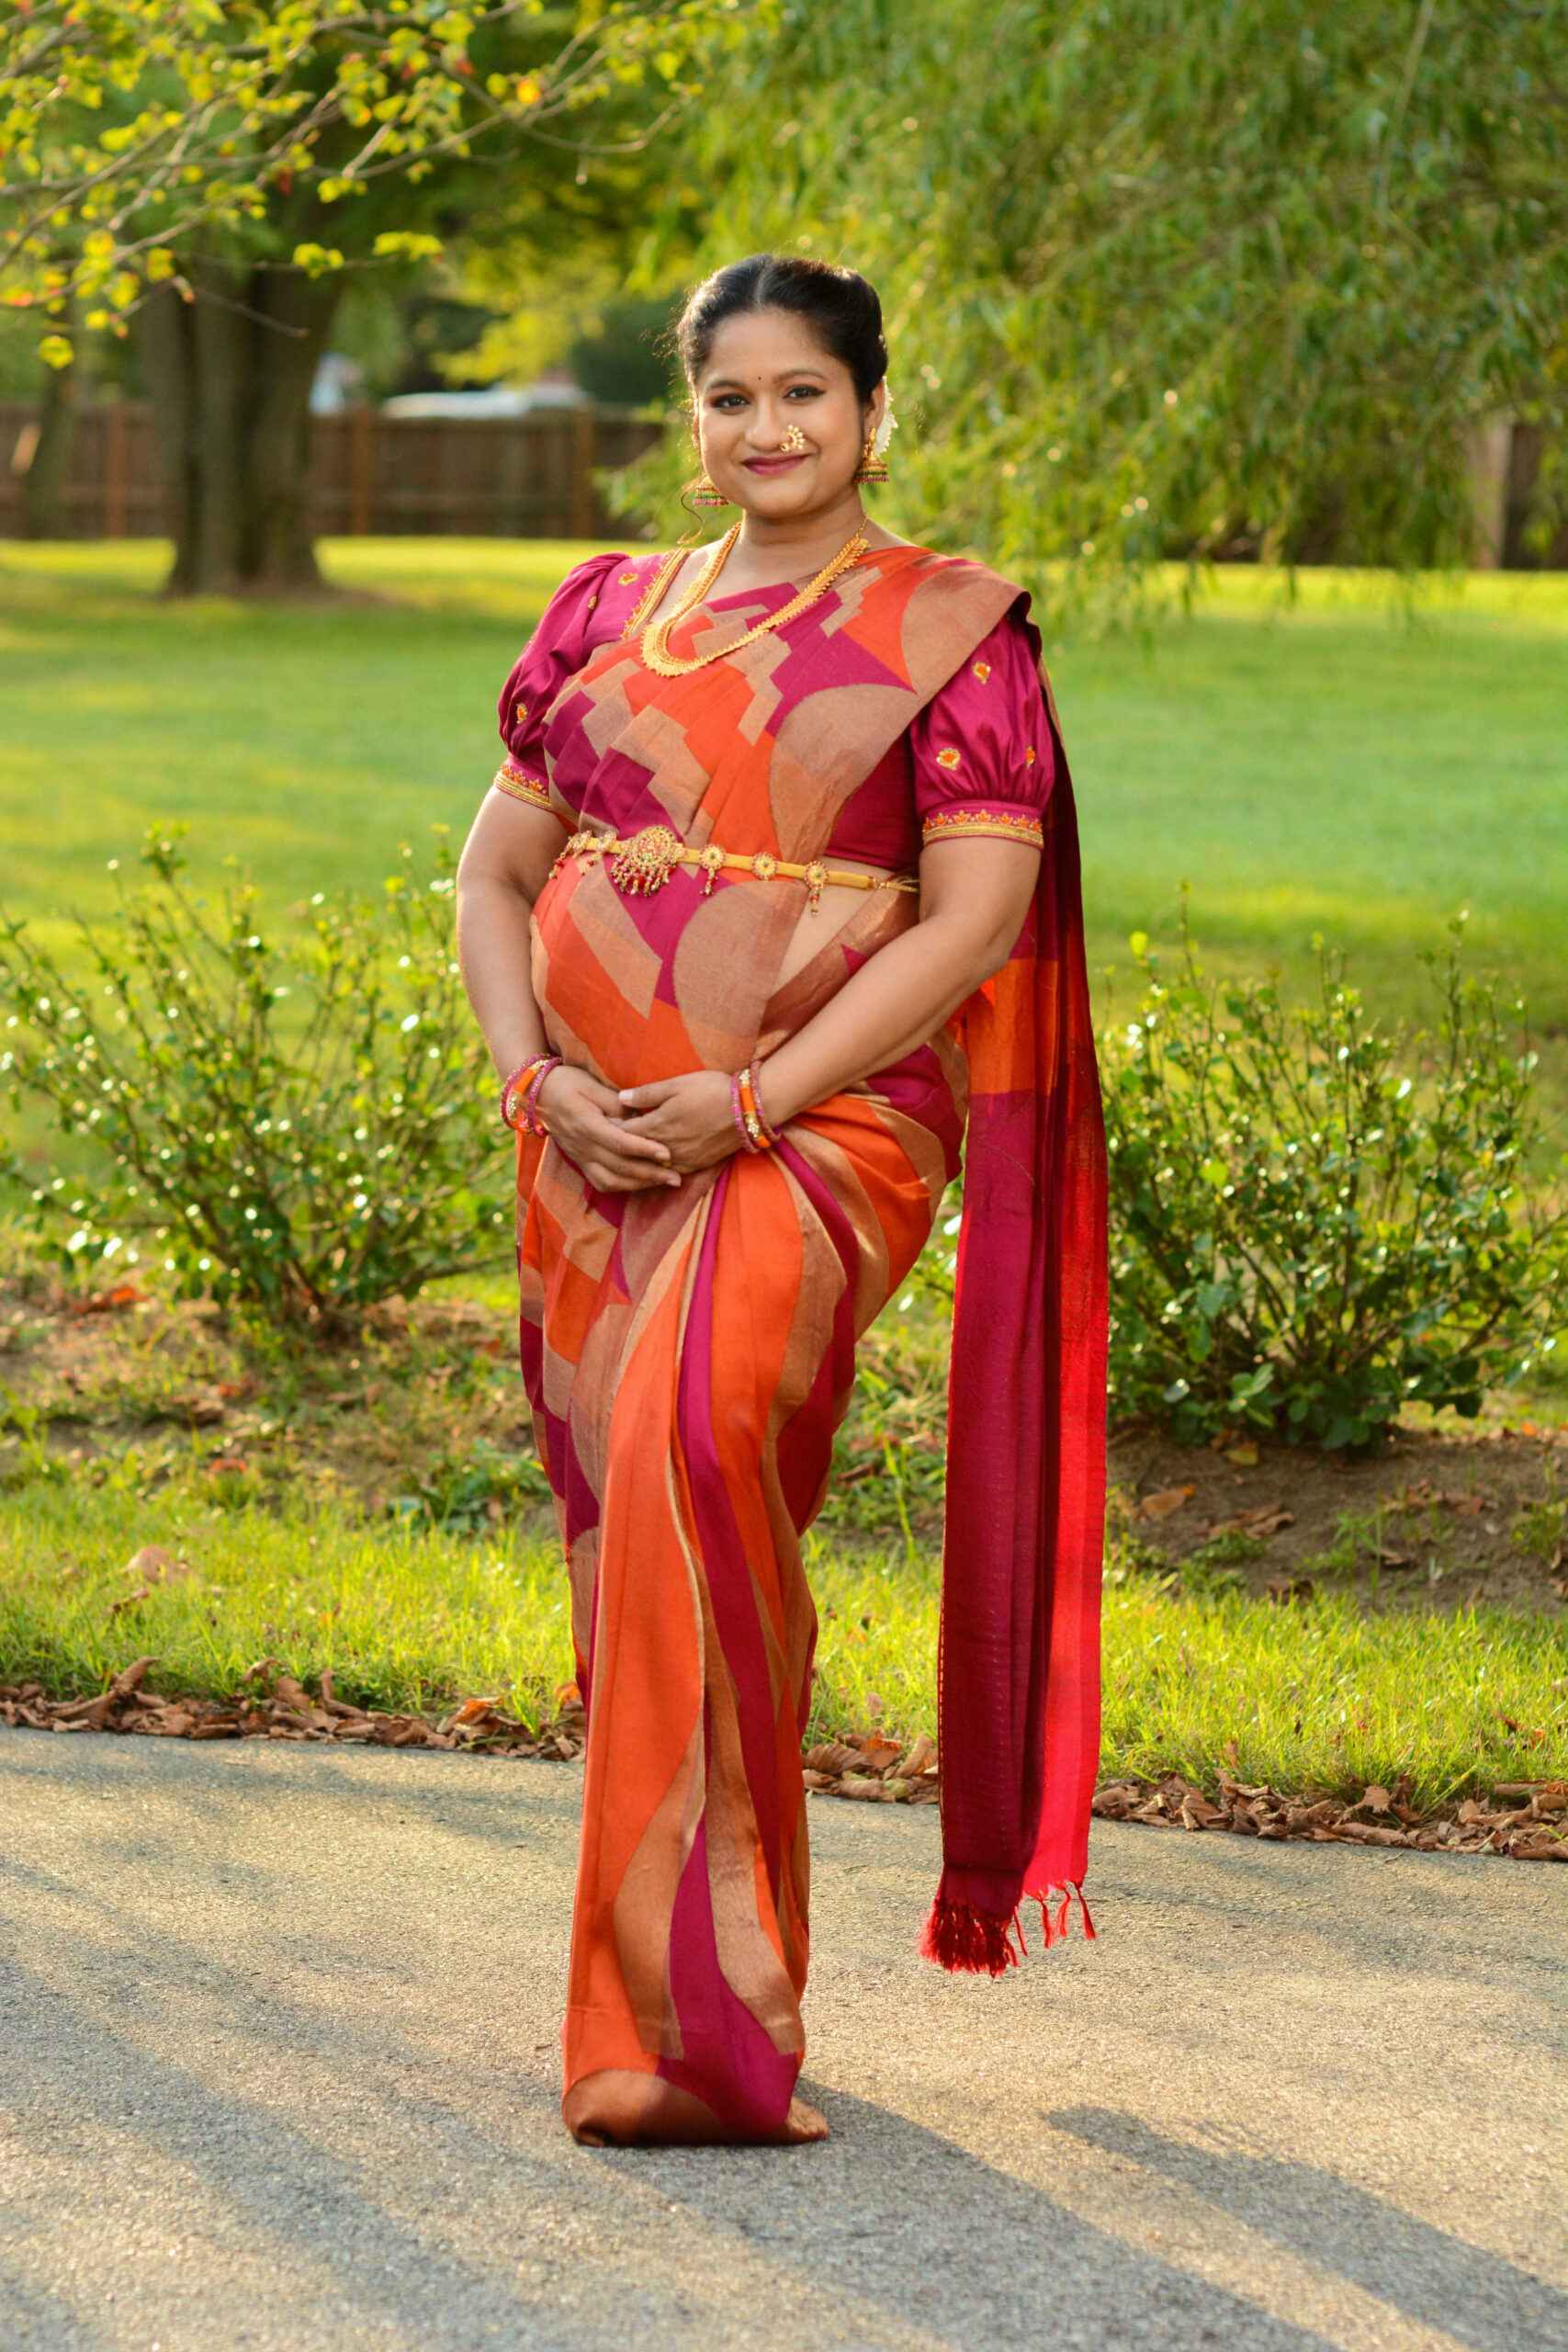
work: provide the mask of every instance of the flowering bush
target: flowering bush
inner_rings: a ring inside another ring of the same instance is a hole
[[[180,827],[150,831],[141,854],[152,882],[123,892],[117,917],[79,926],[80,954],[66,970],[15,922],[0,930],[0,1009],[6,1014],[0,1073],[51,1106],[62,1131],[91,1136],[101,1148],[92,1178],[55,1176],[31,1194],[34,1209],[72,1266],[152,1264],[185,1290],[244,1303],[279,1322],[345,1323],[377,1300],[503,1258],[511,1219],[508,1157],[496,1132],[486,1058],[463,1000],[452,943],[452,862],[443,848],[428,880],[415,878],[411,851],[379,899],[313,898],[303,939],[269,936],[252,888],[236,882],[212,910],[181,881]]]
[[[1476,1413],[1483,1386],[1523,1374],[1551,1354],[1564,1298],[1564,1214],[1524,1189],[1525,1167],[1540,1136],[1522,1004],[1461,971],[1458,944],[1428,963],[1439,999],[1435,1028],[1416,1036],[1380,1028],[1345,979],[1341,958],[1319,945],[1318,989],[1305,1006],[1288,1010],[1272,982],[1221,983],[1205,978],[1184,923],[1175,976],[1168,981],[1145,940],[1133,942],[1146,984],[1134,1015],[1105,1038],[1103,1078],[1110,1148],[1113,1400],[1120,1412],[1146,1412],[1189,1441],[1247,1423],[1338,1448],[1366,1446],[1407,1400]]]

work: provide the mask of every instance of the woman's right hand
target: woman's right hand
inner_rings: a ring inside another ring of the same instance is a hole
[[[626,1112],[616,1092],[582,1070],[564,1064],[547,1073],[535,1102],[551,1138],[593,1188],[603,1192],[626,1192],[682,1182],[681,1174],[670,1165],[671,1152],[664,1144],[626,1132]]]

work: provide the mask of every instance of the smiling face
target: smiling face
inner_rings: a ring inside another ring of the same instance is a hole
[[[879,386],[868,403],[861,403],[849,368],[815,340],[809,322],[792,312],[767,308],[727,318],[717,330],[705,365],[693,388],[698,442],[704,466],[716,486],[744,511],[773,522],[826,512],[850,496],[867,437],[880,419],[884,392]]]

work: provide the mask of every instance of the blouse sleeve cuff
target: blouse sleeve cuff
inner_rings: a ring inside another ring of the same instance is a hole
[[[1005,839],[1038,849],[1043,846],[1043,822],[1038,813],[1025,808],[997,804],[949,804],[924,817],[922,827],[922,846],[929,846],[940,841],[976,836]]]
[[[551,811],[552,806],[548,786],[544,780],[526,772],[509,752],[492,779],[493,788],[529,806]]]

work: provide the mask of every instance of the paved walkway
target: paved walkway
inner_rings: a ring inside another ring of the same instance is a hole
[[[1102,1938],[1034,1962],[999,1985],[946,1980],[911,1955],[937,1853],[931,1812],[815,1804],[817,1953],[807,2085],[836,2132],[813,2151],[599,2154],[575,2149],[558,2128],[558,2021],[579,1781],[570,1769],[421,1755],[0,1732],[0,2343],[7,2352],[482,2352],[491,2346],[551,2352],[1009,2352],[1012,2348],[1562,2352],[1568,2335],[1562,2012],[1566,1874],[1549,1868],[1099,1827],[1091,1887]]]

